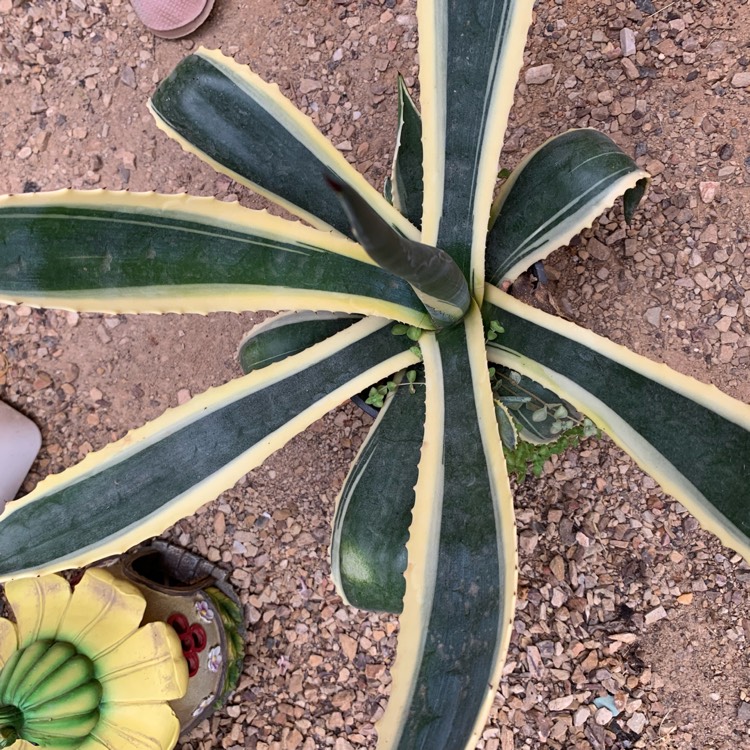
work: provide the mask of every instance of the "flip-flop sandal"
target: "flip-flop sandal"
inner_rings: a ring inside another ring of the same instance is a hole
[[[207,18],[214,4],[214,0],[130,0],[131,4],[142,23],[156,36],[169,39],[175,39],[188,35],[197,29]]]

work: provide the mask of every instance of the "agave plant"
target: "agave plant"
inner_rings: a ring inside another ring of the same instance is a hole
[[[419,0],[421,116],[401,86],[398,142],[386,198],[369,185],[276,88],[217,52],[201,50],[182,61],[155,93],[149,105],[159,127],[188,151],[287,209],[310,226],[204,198],[102,192],[62,192],[3,198],[0,204],[0,293],[7,302],[111,313],[302,310],[257,330],[242,348],[246,376],[195,398],[41,484],[0,516],[0,577],[9,578],[80,565],[117,552],[163,529],[212,499],[328,410],[374,383],[385,404],[347,479],[337,505],[331,549],[333,574],[345,599],[359,606],[402,613],[390,703],[378,727],[381,748],[473,748],[484,726],[499,681],[510,634],[517,569],[512,497],[504,463],[488,363],[534,380],[604,430],[724,542],[747,556],[749,527],[743,468],[750,458],[750,408],[571,323],[535,309],[503,291],[523,270],[565,244],[622,195],[628,218],[645,190],[647,177],[608,137],[591,130],[574,130],[552,138],[525,159],[505,181],[493,203],[500,152],[533,8],[529,0],[467,1]]]
[[[137,747],[152,750],[173,750],[180,732],[179,722],[167,701],[182,698],[188,685],[188,669],[175,631],[163,622],[141,625],[147,601],[136,587],[100,568],[88,569],[73,591],[65,578],[52,574],[36,579],[19,580],[6,584],[5,593],[16,620],[0,619],[0,749],[29,750],[36,746],[53,750],[130,750]]]

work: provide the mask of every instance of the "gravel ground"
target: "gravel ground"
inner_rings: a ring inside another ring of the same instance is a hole
[[[750,4],[704,0],[596,2],[540,0],[502,162],[510,167],[549,136],[571,126],[593,126],[607,132],[655,176],[652,189],[632,228],[625,227],[619,206],[549,260],[555,296],[568,317],[748,402],[750,279],[746,255],[750,178],[747,105]],[[516,493],[521,555],[519,603],[508,663],[480,748],[491,750],[530,748],[725,750],[750,747],[750,685],[747,648],[750,626],[749,567],[708,535],[605,438],[548,463],[540,480],[528,480]],[[399,69],[413,87],[417,74],[414,2],[351,0],[220,0],[210,21],[188,42],[157,42],[140,28],[127,2],[0,0],[0,189],[10,192],[75,187],[193,192],[261,207],[261,201],[192,159],[158,133],[145,109],[145,98],[176,62],[198,43],[224,49],[280,85],[374,184],[380,186],[390,163],[395,119],[395,73]],[[226,709],[182,740],[182,750],[294,750],[374,748],[374,724],[387,702],[397,620],[344,608],[327,577],[332,502],[371,421],[347,404],[322,420],[196,516],[178,523],[166,536],[231,567],[249,622],[247,660],[240,688]],[[44,431],[44,448],[25,489],[187,398],[240,374],[234,356],[238,340],[260,315],[160,316],[81,315],[0,307],[0,397],[32,416]]]

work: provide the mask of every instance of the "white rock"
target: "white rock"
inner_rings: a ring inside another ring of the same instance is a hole
[[[644,618],[645,625],[650,625],[655,623],[667,617],[667,614],[663,606],[660,605],[646,614]]]
[[[645,320],[650,324],[656,328],[659,328],[661,324],[661,314],[662,310],[661,307],[654,307],[649,309],[648,309],[644,315]]]
[[[750,87],[750,71],[742,71],[744,72],[739,72],[734,75],[731,80],[731,85],[736,88],[743,88]]]
[[[299,86],[299,90],[301,94],[307,94],[319,89],[323,86],[319,81],[311,79],[302,79]]]
[[[718,228],[716,224],[709,224],[701,234],[699,238],[701,242],[706,243],[714,244],[718,243]]]
[[[636,734],[641,734],[646,725],[646,715],[640,712],[635,712],[632,716],[627,722],[627,726],[630,730]]]
[[[398,25],[411,27],[415,27],[417,24],[417,19],[415,15],[407,14],[402,14],[397,16],[396,21]]]
[[[538,85],[546,83],[555,76],[553,64],[543,64],[543,65],[532,67],[526,70],[525,77],[526,84],[531,85]]]
[[[621,53],[623,57],[630,57],[636,54],[636,40],[635,33],[630,29],[626,27],[620,31],[620,39]]]
[[[713,181],[699,182],[699,188],[701,199],[704,203],[709,204],[713,202],[719,189],[720,183]]]
[[[565,602],[567,598],[563,591],[557,587],[552,590],[551,604],[555,608],[561,607]]]
[[[519,536],[519,546],[524,553],[531,554],[535,549],[538,543],[539,537],[535,532],[524,531]]]
[[[554,699],[549,702],[548,707],[550,711],[561,711],[565,710],[571,706],[575,699],[575,695],[569,695]]]

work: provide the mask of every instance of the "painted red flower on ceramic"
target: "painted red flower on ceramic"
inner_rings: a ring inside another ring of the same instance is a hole
[[[198,654],[206,648],[207,642],[207,637],[204,628],[198,623],[190,624],[186,616],[180,613],[174,613],[167,618],[167,623],[172,626],[179,636],[183,653],[188,665],[189,677],[193,677],[198,672],[199,666],[199,658]]]

